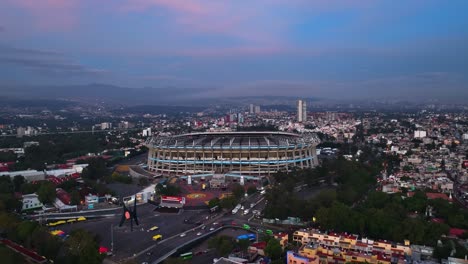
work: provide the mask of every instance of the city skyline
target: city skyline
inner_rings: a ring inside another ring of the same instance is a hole
[[[243,2],[235,1],[165,1],[161,0],[115,1],[100,5],[93,1],[61,0],[34,1],[22,0],[7,0],[0,3],[0,14],[3,19],[0,24],[0,91],[4,92],[18,86],[46,86],[55,85],[72,90],[71,86],[99,83],[132,88],[151,87],[157,89],[176,87],[184,95],[202,98],[244,95],[248,96],[281,95],[346,99],[392,97],[455,100],[468,95],[467,77],[468,73],[468,20],[464,17],[468,7],[467,1],[325,1],[284,0]]]

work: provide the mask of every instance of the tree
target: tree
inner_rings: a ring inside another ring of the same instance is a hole
[[[13,193],[15,188],[13,183],[12,182],[10,177],[8,176],[1,176],[0,179],[0,193],[6,193],[10,194]]]
[[[251,195],[257,192],[257,190],[255,186],[249,186],[247,190],[247,194],[250,195]]]
[[[38,228],[38,224],[37,222],[29,221],[22,221],[18,226],[16,231],[17,233],[18,239],[23,242],[27,240],[33,233],[36,228]]]
[[[242,239],[237,242],[239,243],[237,243],[241,251],[246,252],[250,245],[250,241],[247,239]]]
[[[144,177],[140,177],[138,180],[139,185],[142,186],[147,186],[149,183],[148,178]]]
[[[159,183],[159,184],[156,185],[155,189],[156,193],[160,195],[171,196],[176,196],[180,194],[181,192],[180,188],[178,186],[170,184],[163,185]]]
[[[237,204],[238,200],[233,196],[229,196],[227,197],[223,197],[225,198],[221,199],[219,204],[221,208],[227,209],[231,209],[232,208]]]
[[[0,258],[2,261],[2,263],[27,263],[26,261],[20,254],[13,251],[7,248],[2,246],[1,248],[0,246]]]
[[[81,264],[98,264],[102,262],[102,258],[98,251],[99,247],[95,236],[86,231],[81,229],[78,229],[71,232],[69,238],[65,241],[67,253],[71,257],[72,263]]]
[[[55,186],[50,182],[46,182],[42,183],[37,192],[39,200],[44,204],[48,203],[52,203],[55,199],[56,197],[56,193]]]
[[[93,180],[99,179],[105,176],[109,173],[106,167],[106,163],[104,159],[100,158],[91,158],[93,159],[88,159],[88,166],[83,169],[82,176],[83,178],[87,178]]]
[[[282,248],[278,240],[276,239],[270,239],[267,244],[264,251],[265,251],[265,254],[273,260],[276,260],[280,258],[282,254]]]
[[[232,192],[235,198],[236,197],[237,199],[241,199],[244,195],[245,191],[244,187],[239,184],[234,184],[232,187]]]
[[[15,192],[20,192],[21,190],[22,185],[25,183],[25,178],[23,176],[19,175],[13,178],[13,183]]]
[[[220,204],[220,199],[218,197],[214,197],[216,198],[211,199],[208,203],[209,208],[213,208],[213,207],[221,205]]]
[[[175,258],[169,258],[167,259],[162,263],[167,264],[184,264],[188,263],[184,260],[183,259],[174,257]]]
[[[224,256],[230,253],[234,248],[234,244],[231,237],[224,235],[220,235],[222,236],[216,236],[212,238],[208,241],[208,246],[211,248],[215,248],[218,253],[219,254],[223,256]]]
[[[81,198],[79,192],[77,190],[73,190],[70,195],[71,196],[70,203],[72,205],[80,205],[81,202]]]

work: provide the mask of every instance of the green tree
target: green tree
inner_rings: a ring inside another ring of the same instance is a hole
[[[72,205],[80,205],[81,202],[81,198],[79,192],[77,190],[73,190],[70,195],[71,196],[70,203]]]
[[[211,248],[215,248],[218,254],[224,256],[230,253],[234,248],[234,242],[233,242],[231,237],[224,235],[219,235],[221,236],[216,236],[211,238],[208,242],[208,246]]]
[[[36,249],[38,253],[51,259],[56,259],[60,250],[62,243],[57,237],[51,235],[47,229],[42,227],[37,227],[31,235],[30,240],[31,238],[31,244],[32,248]]]
[[[257,192],[257,190],[255,186],[249,186],[247,189],[247,194],[250,195],[251,195]]]
[[[239,184],[235,184],[230,188],[232,189],[232,193],[236,199],[241,199],[244,195],[245,191],[244,187]]]
[[[0,259],[3,261],[1,262],[7,264],[22,263],[27,263],[26,261],[20,254],[13,251],[3,246],[0,246]]]
[[[144,177],[140,177],[138,180],[139,185],[142,186],[146,186],[150,183],[149,182],[148,178]]]
[[[86,231],[81,229],[78,229],[71,232],[69,237],[65,243],[67,252],[71,257],[72,263],[81,264],[98,264],[102,262],[102,258],[98,251],[99,248],[96,237]]]
[[[16,231],[17,233],[18,239],[23,242],[27,240],[33,233],[36,228],[38,228],[38,224],[37,222],[29,221],[22,221],[18,226]]]
[[[106,163],[104,159],[100,158],[91,158],[93,159],[88,159],[88,166],[83,169],[82,176],[84,178],[94,180],[102,178],[109,174],[109,173],[106,167]]]
[[[237,244],[238,245],[240,250],[244,252],[246,252],[250,245],[251,244],[249,240],[247,239],[242,239],[238,241]]]
[[[172,257],[174,258],[169,258],[164,261],[163,263],[166,264],[184,264],[188,263],[184,260],[180,258]]]
[[[26,182],[24,177],[22,175],[18,175],[13,178],[14,191],[16,192],[20,192],[21,190],[22,185]]]
[[[160,183],[155,186],[155,190],[158,195],[172,196],[176,196],[180,194],[181,192],[180,188],[178,186],[171,184],[162,185]]]
[[[282,248],[278,240],[276,239],[270,239],[267,244],[264,251],[265,251],[265,254],[273,260],[276,260],[280,258],[282,254]]]
[[[26,183],[21,186],[21,193],[24,194],[29,194],[37,192],[40,186],[40,184],[39,184]]]
[[[53,184],[53,183],[47,181],[42,183],[37,192],[39,200],[44,204],[48,203],[52,203],[55,200],[56,196],[56,192],[55,187]]]
[[[213,207],[221,205],[220,204],[220,199],[218,197],[214,197],[216,198],[211,199],[208,203],[209,208],[213,208]]]
[[[233,196],[229,196],[227,197],[223,197],[225,198],[221,199],[219,204],[221,208],[227,209],[231,209],[232,208],[237,204],[238,200]]]
[[[0,193],[6,193],[10,194],[14,192],[15,187],[9,176],[0,176]]]

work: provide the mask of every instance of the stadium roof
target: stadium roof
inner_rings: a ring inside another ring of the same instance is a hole
[[[153,137],[147,141],[147,145],[173,147],[197,147],[212,148],[221,147],[226,148],[243,146],[244,147],[256,147],[260,146],[268,148],[269,147],[275,147],[306,144],[318,144],[319,140],[317,136],[311,133],[303,134],[297,134],[282,132],[206,132],[202,133],[183,134],[171,136]]]

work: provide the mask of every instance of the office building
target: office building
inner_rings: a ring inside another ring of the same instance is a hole
[[[306,101],[302,100],[298,100],[297,105],[297,121],[300,122],[306,122],[307,120],[307,105]]]

